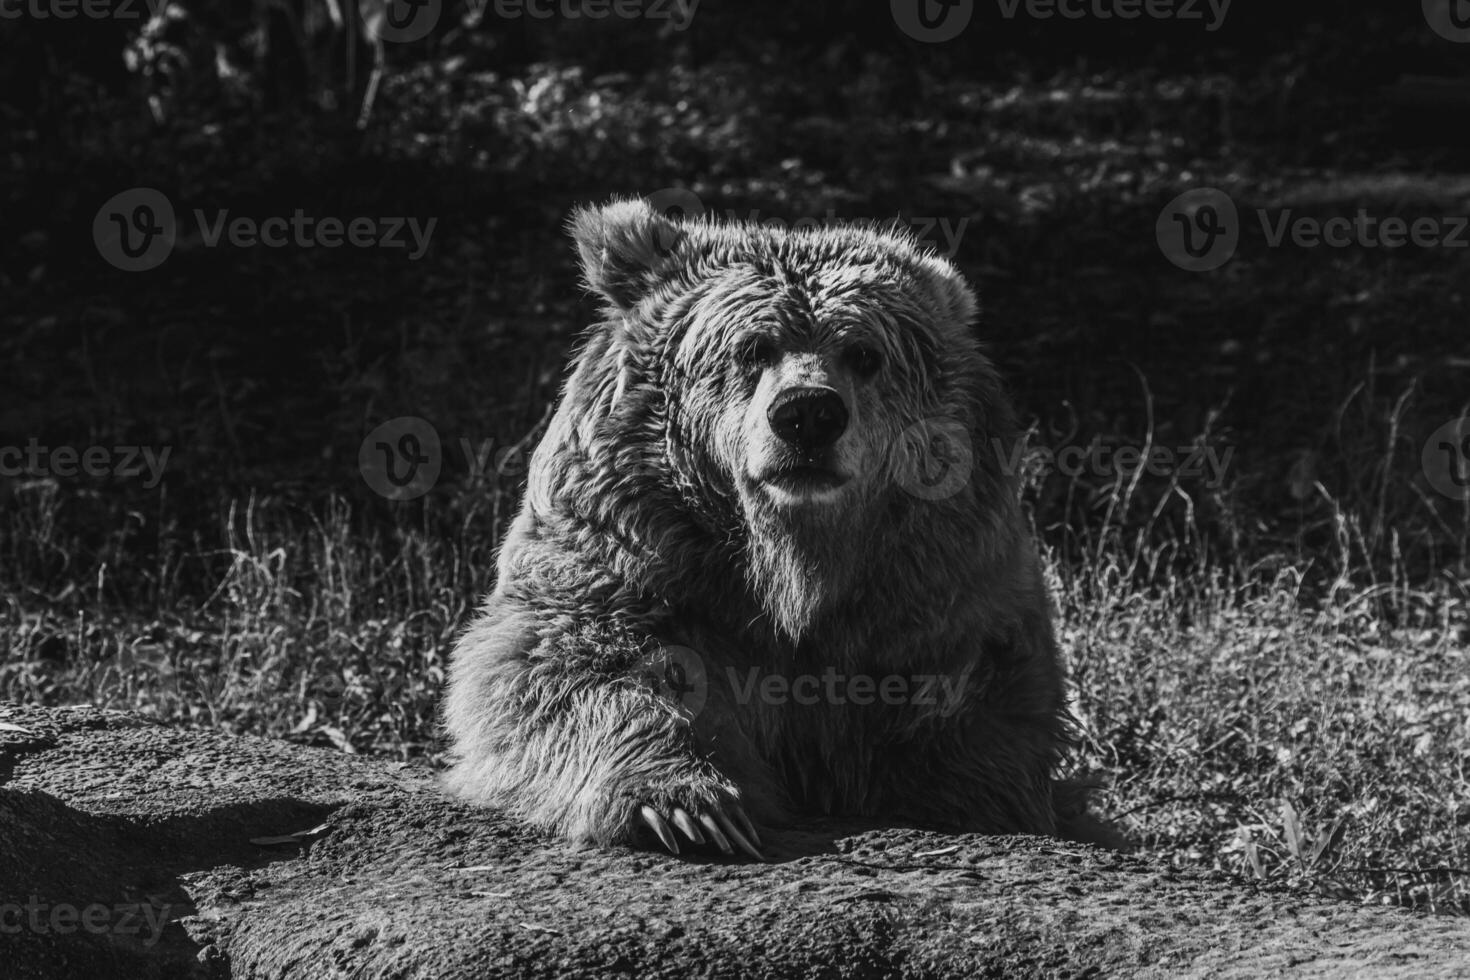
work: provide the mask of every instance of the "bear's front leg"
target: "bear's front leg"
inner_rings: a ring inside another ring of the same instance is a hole
[[[448,776],[450,787],[463,796],[508,809],[522,819],[571,839],[603,844],[636,843],[644,827],[675,855],[681,852],[680,838],[693,845],[709,844],[730,855],[737,849],[760,861],[759,838],[743,806],[741,789],[700,749],[689,712],[653,688],[644,669],[658,643],[614,625],[562,627],[552,618],[525,609],[510,611],[492,606],[460,642],[453,657],[445,717],[459,756]]]
[[[1058,825],[1053,781],[1071,742],[1062,679],[1048,625],[1043,620],[1016,636],[986,643],[982,655],[968,657],[946,670],[922,674],[904,725],[905,736],[890,741],[881,777],[890,812],[928,826],[966,832],[1054,835]]]
[[[1056,835],[1057,818],[1053,796],[1053,771],[1060,753],[1057,737],[1045,724],[991,718],[970,720],[947,731],[931,733],[920,745],[895,752],[896,764],[892,784],[895,811],[922,824],[966,833]]]

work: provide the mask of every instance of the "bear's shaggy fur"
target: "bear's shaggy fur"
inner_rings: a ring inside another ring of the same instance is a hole
[[[454,653],[445,714],[457,758],[447,779],[454,790],[572,839],[627,844],[649,825],[672,847],[659,815],[700,841],[688,817],[737,812],[777,826],[799,813],[871,816],[958,831],[1055,833],[1052,777],[1067,741],[1062,674],[1037,555],[1018,506],[1016,483],[989,446],[1014,444],[1016,423],[996,373],[974,338],[975,297],[956,270],[897,231],[853,227],[801,230],[666,219],[643,202],[626,201],[576,213],[570,224],[588,284],[607,301],[606,320],[587,333],[548,431],[533,457],[524,502],[499,555],[497,586]],[[931,434],[951,432],[949,466],[969,466],[967,477],[941,493],[920,478],[935,462]],[[673,657],[692,699],[675,700],[648,680]],[[911,682],[904,699],[873,695],[895,676]]]

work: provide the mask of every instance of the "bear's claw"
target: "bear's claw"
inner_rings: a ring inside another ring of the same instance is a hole
[[[749,839],[758,847],[762,846],[762,842],[753,824],[744,811],[738,804],[733,807],[734,813],[739,820],[742,828],[748,836]]]
[[[697,824],[683,808],[675,807],[671,815],[674,825],[688,837],[694,844],[704,844],[706,839],[699,829]]]
[[[760,862],[767,861],[758,849],[759,838],[750,820],[738,804],[729,804],[734,820],[721,806],[699,813],[697,823],[684,808],[675,807],[671,813],[673,823],[693,844],[704,844],[711,840],[725,855],[735,854],[731,841],[746,854]],[[677,855],[681,853],[678,841],[669,824],[669,819],[652,806],[642,805],[639,812],[644,822],[671,853]]]
[[[723,808],[714,809],[713,814],[728,838],[732,839],[739,848],[756,860],[762,862],[766,860],[758,848],[759,840],[750,821],[739,804],[729,804],[729,813]],[[737,824],[731,817],[732,812],[741,823]],[[743,824],[745,832],[740,829]]]
[[[647,805],[641,805],[640,814],[647,825],[651,828],[662,843],[675,855],[679,855],[680,851],[677,841],[664,817],[655,809]]]

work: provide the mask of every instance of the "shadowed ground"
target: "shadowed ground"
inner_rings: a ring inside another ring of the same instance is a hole
[[[0,938],[11,977],[304,977],[783,977],[1230,976],[1425,978],[1462,976],[1470,949],[1470,922],[1300,897],[1209,873],[1171,871],[1142,857],[1035,838],[993,838],[831,826],[768,834],[769,866],[689,862],[654,853],[577,851],[436,794],[429,770],[255,738],[163,727],[120,712],[11,706],[0,707]],[[55,913],[69,906],[105,908],[85,930]]]

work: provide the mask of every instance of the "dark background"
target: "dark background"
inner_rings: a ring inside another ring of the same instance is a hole
[[[559,229],[571,205],[671,187],[691,188],[709,210],[793,219],[805,215],[969,219],[955,259],[983,291],[985,331],[1026,412],[1074,440],[1143,431],[1146,379],[1155,423],[1174,444],[1209,431],[1237,446],[1236,523],[1262,530],[1268,549],[1312,535],[1327,502],[1286,479],[1300,465],[1338,494],[1369,491],[1390,447],[1342,424],[1369,428],[1412,386],[1410,442],[1457,413],[1465,394],[1463,250],[1266,249],[1257,223],[1246,220],[1240,257],[1215,274],[1184,274],[1163,261],[1151,231],[1161,205],[1190,186],[1220,186],[1246,207],[1293,207],[1296,214],[1451,214],[1466,210],[1467,47],[1438,37],[1415,4],[1384,11],[1330,4],[1234,3],[1217,31],[1202,21],[1003,18],[998,4],[979,4],[966,31],[944,45],[907,38],[885,4],[704,3],[682,32],[660,19],[497,18],[450,5],[424,41],[383,45],[386,72],[363,129],[356,126],[374,53],[349,6],[339,28],[319,1],[242,12],[224,3],[168,4],[161,18],[7,19],[0,40],[0,109],[5,123],[2,351],[11,374],[0,401],[0,436],[11,442],[172,444],[169,490],[181,507],[254,488],[363,496],[353,449],[370,424],[402,413],[427,417],[442,430],[518,440],[540,415],[573,332],[589,318]],[[187,238],[193,208],[239,216],[413,216],[437,220],[429,253],[411,262],[400,248],[209,248]],[[91,221],[104,201],[131,187],[156,187],[172,200],[186,238],[157,270],[123,274],[99,257]],[[1449,559],[1423,512],[1404,527],[1422,571]]]
[[[718,215],[967,220],[954,260],[979,288],[985,312],[980,328],[1040,446],[1199,445],[1233,452],[1223,482],[1031,467],[1025,499],[1070,603],[1111,601],[1112,589],[1155,600],[1213,589],[1212,610],[1283,588],[1299,606],[1395,628],[1464,622],[1467,503],[1436,489],[1421,460],[1429,434],[1464,412],[1469,366],[1466,248],[1271,247],[1254,215],[1452,217],[1470,212],[1470,45],[1440,37],[1419,4],[1233,3],[1217,31],[1201,20],[1004,17],[996,3],[977,3],[967,29],[945,44],[909,38],[885,3],[701,2],[684,31],[662,18],[508,18],[450,3],[422,40],[379,44],[360,25],[377,11],[308,0],[272,5],[193,0],[101,18],[22,15],[0,20],[0,446],[171,447],[163,482],[34,471],[0,475],[0,694],[54,703],[90,698],[186,720],[408,756],[436,752],[435,707],[447,649],[493,573],[493,547],[520,494],[516,453],[488,472],[471,468],[459,440],[504,451],[534,446],[577,333],[596,313],[580,286],[562,226],[573,205],[681,187]],[[429,249],[207,246],[194,230],[193,209],[243,216],[413,217],[436,221]],[[1154,234],[1162,207],[1200,186],[1226,191],[1242,214],[1238,253],[1219,270],[1190,273],[1167,261]],[[415,501],[384,500],[358,469],[364,435],[400,415],[428,419],[445,441],[442,476]],[[140,186],[163,192],[179,217],[178,242],[156,269],[126,273],[105,260],[92,229],[105,201]],[[1120,719],[1092,746],[1106,762],[1147,768],[1152,716]],[[1191,600],[1168,608],[1184,629],[1204,608]],[[381,85],[365,106],[375,58],[382,57]]]

